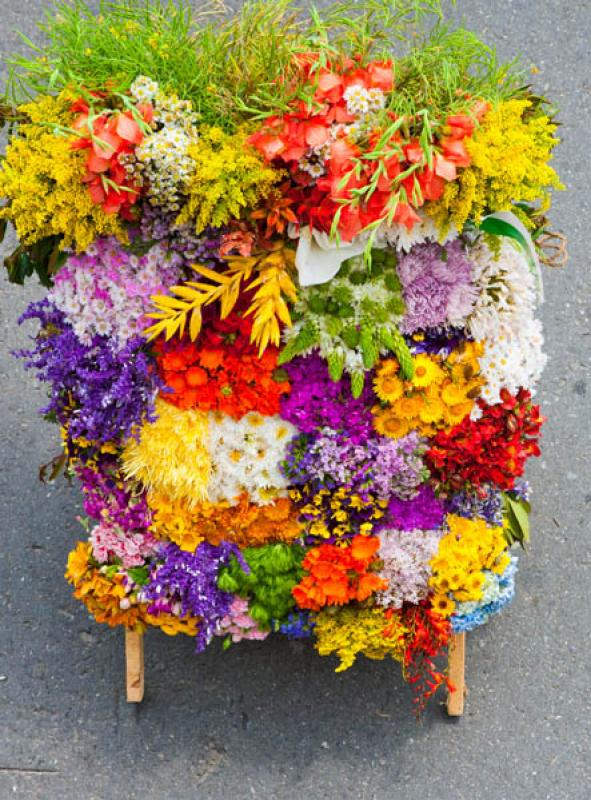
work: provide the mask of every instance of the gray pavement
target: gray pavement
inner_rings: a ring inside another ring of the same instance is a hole
[[[345,674],[334,675],[331,661],[317,657],[310,648],[282,640],[241,645],[223,654],[217,645],[196,658],[190,640],[149,633],[146,641],[147,695],[141,708],[127,706],[123,691],[123,645],[121,631],[110,631],[90,621],[62,578],[66,554],[79,535],[80,499],[77,490],[61,483],[49,488],[37,482],[37,466],[57,451],[56,430],[35,418],[44,394],[7,354],[26,342],[26,331],[17,329],[16,317],[41,290],[31,284],[23,290],[0,281],[0,383],[3,407],[0,429],[1,609],[0,696],[0,800],[17,797],[33,800],[248,800],[344,800],[585,800],[591,796],[588,746],[591,726],[589,662],[590,608],[588,590],[591,496],[589,457],[591,307],[587,232],[590,214],[588,161],[591,142],[590,71],[591,2],[577,0],[458,0],[459,12],[507,58],[517,52],[541,70],[535,81],[561,108],[563,142],[555,161],[569,191],[557,196],[552,219],[569,235],[571,260],[567,270],[547,273],[543,313],[550,361],[539,393],[547,416],[543,456],[529,469],[534,491],[533,540],[529,554],[522,559],[517,600],[505,614],[469,637],[467,674],[470,690],[465,718],[452,722],[435,703],[418,726],[410,712],[410,696],[395,665],[362,660]],[[0,58],[17,46],[14,27],[30,33],[44,5],[43,0],[1,0]]]

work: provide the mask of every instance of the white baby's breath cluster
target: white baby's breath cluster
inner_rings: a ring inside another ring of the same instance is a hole
[[[378,556],[383,563],[378,575],[388,581],[388,588],[376,594],[376,599],[379,605],[396,609],[401,608],[404,602],[416,604],[426,597],[429,591],[428,582],[432,572],[430,562],[437,552],[440,539],[445,531],[441,530],[426,531],[417,529],[409,531],[404,531],[392,529],[379,531],[380,545]]]
[[[251,500],[258,505],[265,505],[286,494],[288,482],[279,470],[279,465],[286,457],[287,445],[297,432],[295,427],[278,416],[265,416],[252,412],[237,420],[226,415],[209,413],[209,451],[211,459],[211,475],[208,487],[209,501],[216,503],[224,501],[235,503],[241,493],[247,492]]]
[[[145,137],[136,150],[134,160],[129,162],[129,169],[147,188],[146,194],[150,203],[170,212],[177,212],[181,209],[183,189],[193,173],[193,161],[188,154],[189,146],[198,139],[197,124],[198,115],[194,112],[190,101],[181,100],[175,95],[168,95],[161,91],[157,83],[146,76],[139,76],[132,85],[130,91],[133,98],[138,102],[151,102],[154,108],[154,115],[152,123],[153,133]]]
[[[474,267],[473,280],[480,292],[467,323],[468,331],[473,338],[484,342],[484,353],[480,360],[481,372],[487,383],[482,390],[482,398],[491,405],[500,401],[500,392],[504,388],[514,394],[520,386],[533,392],[545,365],[547,359],[542,350],[543,344],[542,325],[535,317],[537,301],[536,276],[531,272],[525,253],[504,238],[497,253],[492,252],[483,240],[468,253]]]

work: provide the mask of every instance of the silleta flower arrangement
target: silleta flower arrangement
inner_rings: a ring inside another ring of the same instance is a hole
[[[337,671],[349,668],[358,656],[399,661],[419,707],[450,679],[440,659],[452,636],[484,624],[513,598],[518,559],[512,546],[528,539],[528,485],[522,477],[528,457],[537,455],[542,416],[532,397],[545,360],[536,308],[541,299],[550,191],[562,187],[549,162],[557,141],[553,109],[473,34],[444,24],[437,0],[346,0],[322,11],[299,12],[288,0],[246,2],[233,17],[214,5],[195,18],[185,3],[117,1],[95,14],[82,2],[61,2],[43,24],[44,48],[10,61],[9,93],[1,108],[11,136],[0,169],[1,221],[14,225],[20,244],[6,260],[10,280],[19,283],[35,273],[49,292],[21,316],[38,324],[33,344],[19,355],[47,387],[49,400],[40,413],[60,427],[63,452],[50,466],[78,476],[84,497],[86,538],[70,552],[65,576],[95,620],[138,633],[150,626],[194,638],[197,652],[219,638],[225,645],[275,636],[309,640],[319,654],[337,656]]]

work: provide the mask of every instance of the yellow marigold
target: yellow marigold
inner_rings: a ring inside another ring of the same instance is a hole
[[[145,620],[148,625],[159,628],[168,635],[173,636],[181,633],[190,636],[196,636],[198,630],[200,619],[190,615],[186,615],[180,618],[172,614],[164,613],[154,615],[146,613]]]
[[[475,601],[482,598],[483,570],[491,570],[501,574],[507,566],[510,560],[506,552],[507,544],[501,527],[488,526],[483,519],[469,519],[449,514],[445,520],[450,531],[440,540],[437,554],[429,561],[432,573],[429,583],[434,593],[432,604],[442,616],[448,616],[454,612],[456,602]]]
[[[556,125],[542,113],[534,109],[529,99],[514,99],[500,103],[487,112],[472,138],[465,139],[466,149],[472,159],[471,166],[461,171],[457,180],[447,184],[442,200],[426,205],[426,210],[443,229],[452,221],[460,231],[467,220],[479,221],[485,213],[510,209],[520,217],[525,224],[532,225],[529,217],[513,204],[518,201],[535,203],[541,201],[542,211],[550,207],[550,190],[564,188],[554,170],[548,163],[552,157],[552,150],[559,140],[555,137]]]
[[[200,232],[208,225],[218,227],[240,217],[244,210],[255,208],[261,200],[267,197],[276,183],[284,177],[284,173],[268,166],[258,152],[246,142],[248,134],[244,132],[229,134],[216,127],[201,128],[199,141],[189,147],[188,152],[193,161],[193,172],[186,187],[188,199],[177,220],[178,224],[189,223],[194,225],[196,232]]]
[[[8,200],[7,206],[0,210],[0,219],[8,219],[14,224],[18,237],[22,243],[29,245],[52,235],[63,236],[63,246],[83,251],[99,236],[116,235],[121,241],[127,241],[125,229],[117,215],[108,215],[93,201],[83,180],[86,169],[86,156],[84,152],[70,149],[70,138],[53,133],[50,123],[67,126],[71,124],[73,117],[68,110],[68,99],[64,93],[57,97],[42,97],[35,102],[19,107],[19,111],[28,116],[30,122],[19,124],[18,135],[12,138],[6,149],[6,156],[0,167],[0,195]]]
[[[227,502],[215,503],[203,502],[192,506],[183,500],[172,500],[164,495],[153,492],[148,495],[148,503],[153,513],[152,529],[155,535],[175,542],[181,549],[193,552],[201,541],[205,540],[217,546],[222,540],[234,542],[240,546],[257,546],[271,542],[290,541],[302,535],[302,528],[298,520],[298,511],[288,498],[280,498],[271,503],[261,506],[251,503],[246,492],[240,496],[236,505],[231,505]]]
[[[344,671],[352,665],[359,654],[379,661],[387,656],[397,661],[403,661],[405,647],[404,640],[409,631],[402,623],[399,614],[386,618],[384,608],[363,608],[350,605],[321,611],[315,616],[315,646],[321,656],[336,654],[341,661],[335,672]]]
[[[158,398],[156,402],[157,421],[144,423],[139,432],[139,439],[129,439],[122,456],[123,470],[128,477],[138,479],[149,489],[166,495],[175,500],[186,500],[190,505],[207,499],[207,488],[211,467],[210,455],[207,448],[208,430],[208,419],[206,414],[192,409],[182,410]]]

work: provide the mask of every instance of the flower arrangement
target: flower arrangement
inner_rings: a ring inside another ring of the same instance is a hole
[[[504,66],[475,35],[443,24],[437,1],[343,2],[308,17],[288,0],[247,2],[236,15],[193,15],[187,3],[116,1],[102,7],[100,19],[84,4],[60,0],[43,25],[44,55],[10,59],[9,93],[0,110],[11,129],[5,158],[0,167],[0,225],[13,224],[20,244],[6,260],[9,279],[20,283],[35,273],[49,293],[22,314],[39,328],[30,347],[18,354],[48,387],[49,402],[40,412],[60,426],[64,454],[54,460],[81,481],[88,536],[69,555],[66,578],[95,620],[141,632],[148,626],[193,637],[199,652],[217,637],[225,644],[277,636],[310,640],[321,655],[336,655],[343,670],[361,656],[399,661],[420,708],[448,679],[439,661],[452,633],[471,630],[499,612],[514,596],[517,559],[511,547],[528,539],[528,489],[522,477],[528,457],[538,455],[542,416],[532,397],[545,360],[536,308],[542,297],[540,234],[547,230],[551,190],[562,188],[550,163],[557,140],[553,109],[528,88],[517,65]]]

